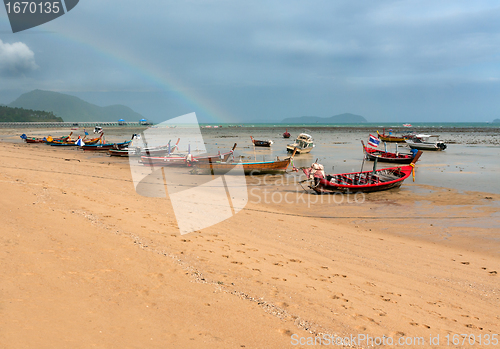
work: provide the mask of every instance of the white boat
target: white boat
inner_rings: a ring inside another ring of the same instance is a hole
[[[439,140],[439,136],[435,135],[430,135],[420,134],[416,135],[411,139],[406,140],[406,142],[410,148],[420,150],[431,150],[438,151],[445,150],[447,147],[444,142]]]
[[[313,142],[313,139],[311,135],[305,133],[301,133],[297,138],[294,143],[290,144],[287,145],[287,151],[289,152],[293,152],[295,148],[296,150],[297,148],[297,154],[305,153],[309,153],[315,146]]]

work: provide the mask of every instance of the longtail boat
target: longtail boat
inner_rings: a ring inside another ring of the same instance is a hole
[[[23,140],[27,143],[46,143],[46,139],[44,138],[27,138]]]
[[[270,147],[273,143],[273,141],[271,140],[265,140],[267,141],[259,140],[255,140],[251,135],[250,137],[254,146],[266,147]]]
[[[114,143],[96,144],[92,144],[90,145],[86,144],[80,147],[82,149],[85,151],[107,151],[114,148],[120,149],[127,148],[131,142],[131,140],[128,141],[119,143]]]
[[[48,140],[59,141],[64,141],[70,138],[73,133],[72,131],[69,136],[65,136],[56,138],[53,138],[50,136],[42,138],[33,137],[29,137],[25,134],[23,134],[19,137],[22,139],[27,143],[47,143]]]
[[[170,140],[167,145],[155,147],[145,148],[141,149],[141,151],[142,155],[147,156],[161,156],[168,155],[174,152],[178,149],[178,145],[180,140],[180,138],[178,138],[177,143],[172,147],[170,147]]]
[[[55,140],[48,137],[46,141],[46,144],[53,146],[80,146],[79,140],[83,141],[86,145],[91,145],[96,144],[100,141],[101,137],[93,138],[95,139],[85,140],[85,138],[81,139],[79,136],[79,138],[75,140],[71,140],[69,137],[62,140]]]
[[[137,134],[133,134],[131,140],[123,142],[117,143],[104,143],[89,144],[87,143],[79,148],[83,149],[85,151],[107,151],[110,149],[123,149],[128,147],[131,143],[137,136]],[[102,135],[102,133],[100,138],[101,140]]]
[[[283,160],[279,160],[279,158],[275,161],[247,162],[203,162],[195,163],[196,168],[204,172],[219,173],[226,173],[233,169],[242,169],[245,174],[254,174],[277,173],[285,172],[288,167],[293,160],[296,150],[295,150],[291,156]]]
[[[394,142],[405,143],[406,139],[408,139],[412,137],[410,134],[401,136],[400,137],[396,136],[388,135],[385,134],[385,129],[383,129],[383,134],[380,134],[378,130],[377,129],[377,134],[380,140],[384,141],[385,142]]]
[[[229,152],[215,155],[199,156],[192,156],[190,153],[186,155],[172,155],[161,157],[155,157],[141,156],[141,162],[146,166],[153,166],[166,167],[173,166],[180,167],[191,166],[194,164],[207,163],[220,161],[224,162],[228,161],[233,154],[237,144],[235,143],[233,147]]]
[[[392,163],[403,164],[407,164],[411,163],[414,157],[417,152],[416,150],[410,154],[399,153],[399,152],[394,153],[376,149],[365,146],[364,142],[361,141],[365,155],[367,160]]]
[[[329,193],[343,193],[372,192],[386,190],[400,187],[404,180],[414,173],[415,164],[418,160],[422,152],[420,150],[410,164],[405,166],[380,169],[375,169],[376,161],[374,164],[374,169],[371,171],[325,175],[323,165],[317,163],[313,163],[310,168],[302,170],[308,178],[305,181],[309,182],[309,188],[320,194]]]
[[[291,134],[287,131],[287,128],[284,134],[283,132],[283,138],[290,138]]]

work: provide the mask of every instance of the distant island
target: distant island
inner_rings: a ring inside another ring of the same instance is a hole
[[[63,122],[63,119],[54,115],[54,113],[50,112],[20,108],[14,108],[2,105],[0,105],[0,122]]]
[[[367,120],[362,116],[349,113],[346,113],[324,118],[313,116],[308,116],[288,118],[283,119],[281,123],[292,124],[348,124],[367,123]]]
[[[138,121],[144,117],[130,108],[123,105],[114,105],[102,107],[89,103],[77,97],[56,92],[40,90],[39,89],[23,94],[13,102],[7,106],[14,107],[52,112],[55,116],[63,118],[66,122],[93,121],[115,121],[122,119],[129,121]]]
[[[494,123],[497,124],[495,123],[500,123],[500,119],[497,119],[493,120],[493,124]]]

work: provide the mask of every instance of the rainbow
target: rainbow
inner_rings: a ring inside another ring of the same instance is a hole
[[[214,101],[209,99],[197,92],[192,88],[170,76],[165,70],[151,65],[143,61],[130,56],[130,54],[118,48],[96,42],[89,42],[89,40],[74,34],[65,34],[58,32],[47,37],[59,39],[63,44],[67,45],[67,43],[74,44],[76,43],[83,46],[88,50],[106,59],[110,60],[115,64],[140,76],[157,88],[164,92],[169,93],[191,109],[185,113],[192,112],[203,113],[208,115],[212,122],[219,123],[230,123],[232,120],[226,111]],[[171,115],[172,118],[180,115]],[[9,23],[5,18],[3,22]]]

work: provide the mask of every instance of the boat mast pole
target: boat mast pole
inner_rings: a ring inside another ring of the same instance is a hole
[[[363,171],[364,162],[367,156],[366,151],[366,149],[363,141],[361,139],[361,141],[363,148],[363,152],[364,154],[361,167],[360,172],[361,174]]]
[[[376,158],[375,156],[373,168],[372,175],[375,174],[378,160],[377,156]]]

